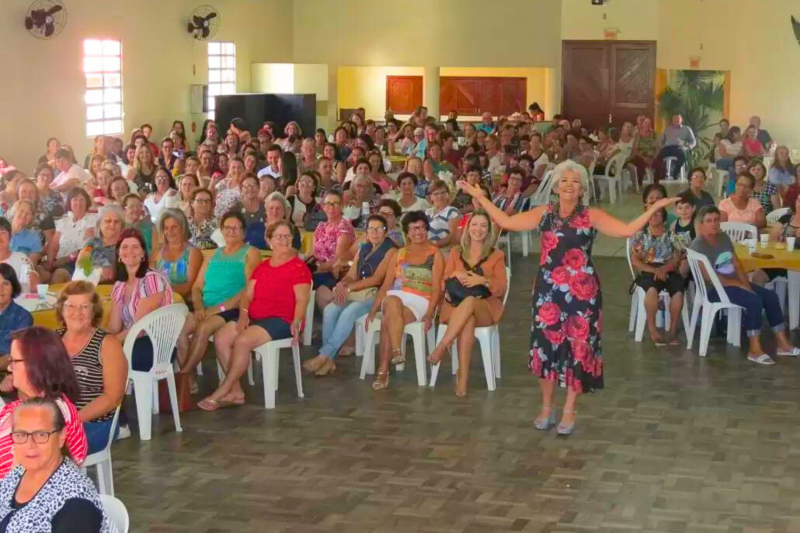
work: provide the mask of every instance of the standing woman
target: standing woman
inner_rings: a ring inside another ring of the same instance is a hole
[[[613,237],[630,237],[643,228],[655,211],[675,203],[678,199],[661,199],[630,223],[622,222],[600,209],[583,206],[582,197],[589,187],[587,171],[577,163],[567,161],[556,166],[553,178],[558,201],[510,217],[491,203],[480,188],[459,181],[459,186],[478,199],[494,221],[507,231],[525,231],[537,229],[542,233],[540,267],[533,289],[533,318],[529,369],[539,378],[542,395],[542,408],[533,426],[545,431],[554,425],[553,401],[556,384],[569,389],[557,433],[564,435],[572,434],[577,412],[575,408],[578,395],[603,388],[601,335],[602,321],[602,295],[597,274],[592,264],[590,253],[597,231]]]

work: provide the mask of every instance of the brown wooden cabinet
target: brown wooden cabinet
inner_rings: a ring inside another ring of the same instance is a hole
[[[502,77],[440,77],[440,93],[439,108],[442,115],[446,115],[453,109],[461,115],[480,115],[484,112],[491,112],[494,116],[503,115],[509,115],[517,111],[522,111],[526,109],[527,82],[526,78]]]
[[[562,93],[563,97],[562,112],[568,118],[581,118],[585,126],[591,129],[603,127],[620,126],[626,121],[634,123],[640,114],[654,119],[655,106],[656,43],[652,41],[564,41],[562,63]]]
[[[417,107],[422,105],[423,101],[423,76],[387,76],[386,91],[386,109],[392,111],[397,114],[410,114],[414,112]]]

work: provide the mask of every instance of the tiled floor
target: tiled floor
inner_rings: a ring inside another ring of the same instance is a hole
[[[283,356],[276,410],[264,411],[259,377],[245,407],[213,413],[192,412],[182,414],[184,432],[176,434],[169,415],[158,415],[151,442],[139,442],[137,435],[113,447],[116,494],[129,506],[134,532],[280,532],[469,533],[503,531],[544,532],[619,532],[756,533],[800,531],[800,432],[799,428],[800,361],[782,359],[772,368],[748,363],[740,349],[726,348],[722,339],[714,339],[706,359],[682,348],[657,349],[648,343],[636,344],[627,333],[630,277],[623,259],[600,258],[595,261],[602,278],[606,314],[604,338],[606,390],[580,400],[576,434],[566,439],[533,430],[532,421],[540,404],[537,385],[525,369],[530,321],[530,288],[538,257],[514,256],[514,287],[502,328],[502,377],[495,392],[487,392],[480,357],[473,357],[470,397],[454,398],[450,373],[445,368],[435,389],[417,387],[413,361],[402,375],[393,374],[390,390],[375,393],[358,378],[357,358],[344,359],[333,377],[304,379],[306,399],[296,398],[290,357]],[[209,358],[204,390],[217,383]],[[629,195],[625,205],[640,206]]]

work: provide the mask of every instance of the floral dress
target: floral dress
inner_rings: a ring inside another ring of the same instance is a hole
[[[529,370],[540,378],[556,382],[562,387],[568,387],[579,393],[588,392],[603,388],[601,336],[602,322],[602,296],[598,277],[591,260],[591,251],[596,231],[591,225],[588,207],[581,204],[565,220],[559,217],[557,204],[550,203],[537,229],[541,232],[541,251],[540,268],[534,284],[533,295],[531,347],[529,358]]]

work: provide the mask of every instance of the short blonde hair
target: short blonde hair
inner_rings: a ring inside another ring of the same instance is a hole
[[[565,171],[576,171],[579,175],[583,193],[589,191],[589,180],[588,173],[585,167],[573,161],[567,160],[557,165],[553,172],[553,187],[556,192],[558,190],[557,186]]]
[[[65,286],[58,298],[55,305],[56,315],[59,323],[64,327],[66,327],[63,310],[65,303],[69,296],[76,295],[91,295],[91,302],[93,306],[92,315],[92,326],[96,327],[100,326],[103,315],[103,311],[102,304],[93,284],[87,281],[72,281]]]

